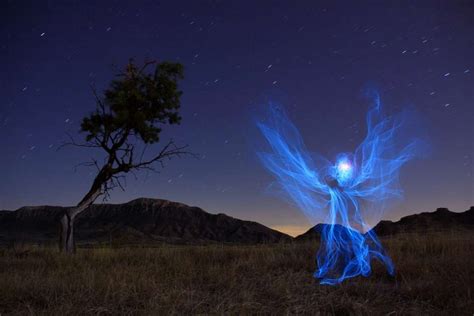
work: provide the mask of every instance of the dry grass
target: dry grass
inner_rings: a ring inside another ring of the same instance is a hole
[[[245,314],[294,314],[381,315],[432,314],[469,315],[474,314],[474,304],[471,293],[474,285],[474,236],[446,234],[441,236],[406,236],[383,241],[396,264],[397,274],[395,278],[388,277],[381,266],[376,265],[372,277],[351,279],[338,286],[321,286],[311,276],[315,268],[314,255],[318,245],[314,243],[277,245],[241,246],[165,246],[154,248],[80,249],[74,258],[59,254],[54,249],[0,250],[0,314],[70,315],[75,314]]]

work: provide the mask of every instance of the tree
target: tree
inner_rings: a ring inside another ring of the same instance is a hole
[[[147,158],[145,152],[148,146],[160,142],[161,127],[167,124],[179,124],[181,119],[179,113],[181,92],[178,88],[178,80],[183,78],[183,66],[178,63],[163,62],[159,63],[153,61],[145,63],[142,67],[137,67],[131,59],[124,71],[119,73],[114,81],[113,79],[101,98],[93,88],[96,105],[96,110],[83,118],[80,131],[85,134],[85,140],[79,144],[70,136],[70,141],[64,144],[101,150],[105,155],[102,164],[95,159],[85,165],[97,167],[97,173],[89,190],[75,207],[68,208],[61,217],[60,250],[67,253],[75,253],[74,230],[74,222],[76,217],[94,203],[99,196],[106,198],[109,194],[110,190],[118,186],[124,190],[122,182],[124,175],[139,170],[155,170],[156,164],[163,166],[164,160],[185,154],[189,154],[186,150],[187,146],[176,146],[173,140],[168,141],[156,154]]]

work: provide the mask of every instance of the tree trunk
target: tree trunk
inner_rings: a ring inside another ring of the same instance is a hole
[[[101,193],[99,186],[99,189],[95,188],[90,190],[83,200],[75,207],[67,209],[62,217],[60,221],[61,225],[59,240],[59,245],[60,251],[69,254],[75,253],[74,227],[74,222],[77,215],[81,213],[89,207],[97,198]]]
[[[63,216],[62,215],[61,221],[60,244],[60,250],[65,253],[71,254],[75,253],[74,229],[74,217],[72,217],[68,214],[67,210]]]
[[[75,253],[74,229],[74,219],[91,205],[102,193],[102,188],[111,178],[114,175],[112,165],[116,155],[110,155],[107,164],[103,166],[95,178],[88,192],[78,204],[74,207],[66,209],[66,210],[61,218],[61,229],[59,239],[59,243],[60,251],[70,254]]]

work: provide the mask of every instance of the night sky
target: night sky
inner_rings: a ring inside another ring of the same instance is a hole
[[[446,207],[454,211],[463,211],[474,204],[473,166],[474,138],[474,1],[371,1],[322,2],[318,1],[1,1],[0,53],[2,69],[0,73],[0,175],[0,209],[15,209],[25,205],[74,205],[87,190],[94,176],[94,170],[85,168],[74,170],[74,166],[93,157],[100,157],[99,153],[79,148],[55,149],[66,139],[66,131],[80,139],[78,132],[81,118],[95,108],[90,84],[102,91],[116,72],[132,57],[138,62],[150,59],[177,61],[185,65],[185,78],[182,82],[182,124],[165,129],[161,139],[173,138],[178,144],[189,144],[191,150],[200,155],[200,159],[186,158],[171,161],[160,173],[128,177],[126,192],[114,190],[110,202],[117,203],[140,197],[163,198],[201,207],[212,213],[222,212],[235,217],[257,221],[293,234],[306,230],[311,225],[297,208],[267,193],[267,187],[273,180],[257,159],[260,141],[253,117],[269,98],[284,105],[300,130],[308,148],[329,157],[337,153],[354,150],[365,135],[365,116],[369,103],[361,94],[368,84],[377,85],[387,109],[394,111],[408,105],[415,108],[424,119],[423,130],[428,135],[432,151],[426,158],[410,162],[401,170],[401,181],[406,197],[386,218],[397,219],[401,216]]]

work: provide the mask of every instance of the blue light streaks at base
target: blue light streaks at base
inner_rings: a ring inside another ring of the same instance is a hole
[[[326,223],[321,230],[321,246],[317,254],[317,269],[314,275],[323,284],[335,285],[348,278],[359,276],[369,276],[371,272],[371,262],[373,258],[384,264],[389,274],[394,274],[394,265],[385,252],[375,233],[370,228],[369,222],[379,221],[389,202],[402,196],[398,181],[400,166],[417,155],[422,147],[420,140],[406,135],[408,117],[406,112],[384,117],[379,94],[373,91],[369,94],[374,103],[366,115],[367,135],[353,153],[341,153],[332,162],[320,156],[309,153],[297,129],[288,118],[283,108],[274,104],[269,105],[269,114],[265,119],[257,121],[257,125],[270,147],[269,152],[259,152],[258,155],[263,164],[276,178],[279,186],[294,203],[315,223]]]

